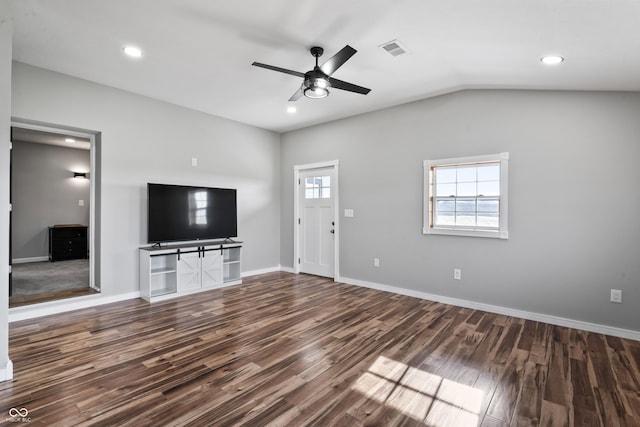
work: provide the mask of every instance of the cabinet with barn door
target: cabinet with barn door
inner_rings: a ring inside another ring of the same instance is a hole
[[[141,297],[150,302],[242,283],[240,272],[240,258],[241,242],[225,243],[212,242],[204,245],[193,246],[188,244],[182,245],[158,246],[140,248],[140,287]]]
[[[203,288],[213,288],[218,287],[223,284],[222,267],[222,249],[220,245],[214,246],[200,246],[196,248],[189,248],[185,250],[178,250],[177,258],[179,289],[180,292],[196,290]]]

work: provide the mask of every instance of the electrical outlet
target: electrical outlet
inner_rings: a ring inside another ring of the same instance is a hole
[[[461,269],[456,269],[458,268],[454,269],[454,274],[453,276],[454,280],[461,280]]]
[[[373,266],[375,267],[379,267],[380,265],[380,259],[378,258],[374,258],[373,261]]]
[[[198,165],[198,159],[194,157],[191,160],[191,166],[195,167],[196,166]]]
[[[610,302],[617,303],[622,303],[622,290],[619,290],[611,289],[610,296]]]

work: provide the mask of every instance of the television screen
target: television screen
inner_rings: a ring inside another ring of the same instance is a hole
[[[235,189],[213,188],[158,184],[148,183],[148,243],[228,238],[237,237],[237,206]]]

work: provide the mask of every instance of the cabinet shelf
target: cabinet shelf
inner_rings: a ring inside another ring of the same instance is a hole
[[[151,276],[152,275],[156,275],[165,274],[175,273],[177,270],[174,268],[155,268],[150,271]]]
[[[171,288],[170,287],[166,288],[162,288],[154,289],[151,292],[151,296],[154,297],[170,294],[176,292],[175,288]]]

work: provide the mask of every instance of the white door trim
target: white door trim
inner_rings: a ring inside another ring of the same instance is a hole
[[[298,259],[300,256],[300,248],[298,218],[300,218],[299,205],[299,197],[298,184],[301,172],[316,169],[320,169],[333,168],[335,176],[335,185],[331,186],[335,188],[335,192],[334,205],[335,232],[334,237],[334,270],[333,275],[334,281],[340,277],[339,272],[339,241],[340,237],[339,204],[339,160],[330,161],[306,164],[298,165],[294,165],[294,219],[293,223],[294,229],[294,247],[293,270],[295,274],[299,274],[299,266]]]
[[[98,132],[80,129],[59,125],[37,122],[19,118],[12,117],[11,126],[19,128],[80,137],[89,139],[90,147],[90,161],[89,182],[90,188],[89,211],[89,258],[89,287],[98,292],[101,292],[100,280],[96,280],[95,274],[97,258],[96,243],[96,217],[97,213],[96,208],[96,178],[99,174],[97,173],[97,155],[96,136]]]

